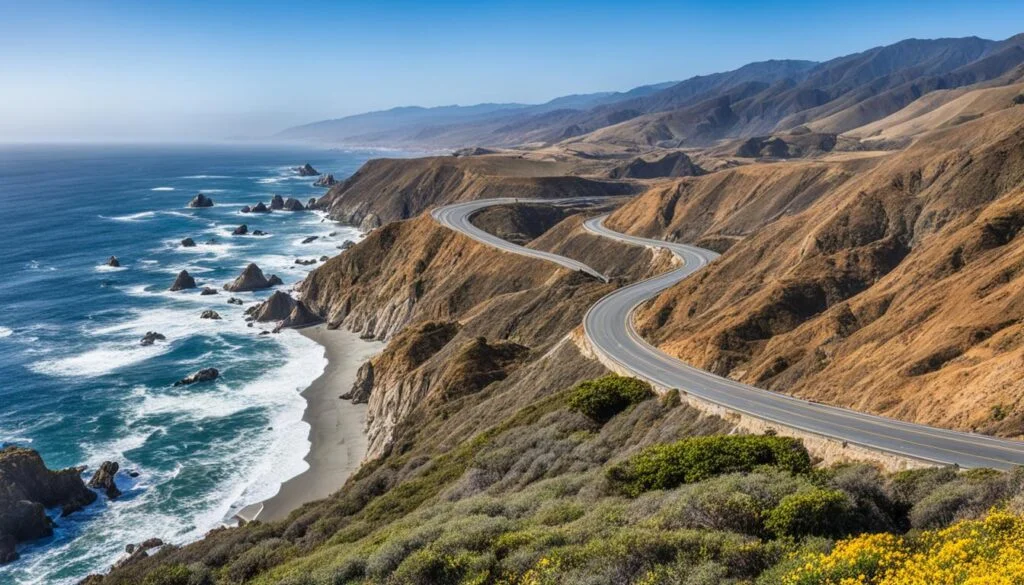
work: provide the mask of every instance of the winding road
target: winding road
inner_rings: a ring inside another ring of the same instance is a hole
[[[937,464],[954,464],[967,468],[985,467],[1003,469],[1024,464],[1024,442],[1015,441],[921,425],[811,402],[754,387],[689,366],[646,342],[633,327],[633,313],[639,305],[699,270],[719,255],[698,247],[622,234],[606,228],[603,223],[606,215],[586,220],[583,227],[591,233],[633,245],[668,249],[684,262],[681,267],[646,280],[623,287],[605,296],[589,309],[584,318],[585,334],[594,351],[633,375],[665,388],[677,388],[703,401],[771,423],[880,452]],[[607,277],[583,263],[551,253],[523,247],[498,238],[474,226],[470,220],[474,214],[488,207],[526,201],[509,199],[487,199],[441,207],[432,211],[432,215],[440,224],[501,250],[554,262],[572,270],[580,270],[607,282]],[[551,200],[529,200],[537,203],[578,204],[593,200],[574,198]]]

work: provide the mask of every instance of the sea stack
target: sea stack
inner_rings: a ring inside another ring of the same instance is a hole
[[[280,195],[276,194],[271,198],[270,209],[273,210],[279,210],[283,209],[284,205],[284,199]]]
[[[327,174],[320,177],[314,184],[314,186],[323,187],[329,187],[334,186],[337,182],[332,174]]]
[[[260,268],[255,263],[250,263],[235,280],[231,283],[224,285],[225,290],[233,292],[240,292],[251,291],[269,288],[276,284],[280,284],[281,280],[273,274],[269,279],[265,276]]]
[[[196,288],[196,283],[194,278],[185,270],[182,270],[177,276],[169,291],[177,291]]]
[[[119,469],[119,463],[111,461],[104,461],[89,481],[86,487],[99,490],[103,490],[109,499],[117,499],[122,493],[115,483],[115,476]]]
[[[213,200],[202,193],[199,193],[189,202],[188,207],[193,208],[200,208],[213,207],[214,204]]]
[[[233,230],[232,235],[246,235],[248,232],[248,228],[246,224],[242,224]]]
[[[308,163],[307,163],[302,166],[296,168],[296,170],[300,176],[317,176],[321,174]]]
[[[251,208],[251,213],[267,213],[270,211],[266,205],[261,201]]]
[[[284,202],[283,209],[289,211],[300,211],[304,210],[303,204],[297,199],[290,197]]]
[[[106,263],[107,266],[112,267],[120,267],[121,265],[118,258],[115,256],[110,256]]]
[[[309,308],[301,301],[296,301],[295,305],[288,317],[282,322],[279,328],[300,328],[322,323],[323,319]]]
[[[183,247],[195,247],[196,245],[195,241],[191,238],[187,237],[182,240],[181,239],[180,245]]]
[[[255,320],[260,322],[277,321],[281,321],[288,318],[297,303],[289,294],[281,291],[275,291],[269,298],[255,308],[254,314]]]
[[[215,368],[205,368],[194,373],[174,383],[174,386],[189,385],[196,383],[215,380],[219,377],[219,371]]]

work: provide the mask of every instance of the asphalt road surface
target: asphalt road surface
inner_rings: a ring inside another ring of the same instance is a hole
[[[675,388],[710,403],[772,423],[878,451],[940,464],[955,464],[967,468],[986,467],[1004,469],[1024,464],[1024,442],[1015,441],[915,424],[807,401],[754,387],[692,367],[649,344],[633,328],[633,312],[639,305],[699,270],[718,256],[715,252],[692,246],[632,236],[612,231],[602,225],[606,215],[587,220],[583,227],[592,233],[634,245],[668,249],[683,261],[681,267],[650,279],[621,288],[600,299],[584,316],[584,329],[593,349],[634,375],[665,388]],[[456,204],[435,209],[431,214],[439,223],[479,241],[505,251],[547,260],[573,270],[580,270],[606,281],[605,276],[580,262],[557,255],[516,245],[482,231],[470,222],[472,215],[487,207],[521,201],[510,199],[488,199]],[[587,201],[576,198],[542,201],[554,204],[580,203]]]

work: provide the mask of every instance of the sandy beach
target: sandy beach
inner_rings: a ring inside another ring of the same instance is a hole
[[[328,330],[324,324],[300,330],[301,334],[323,345],[329,362],[325,370],[303,393],[307,403],[304,419],[311,427],[310,434],[311,448],[305,459],[310,466],[305,472],[283,483],[278,493],[264,502],[251,505],[239,511],[237,516],[245,520],[273,521],[283,519],[293,510],[305,503],[323,498],[337,491],[358,468],[367,450],[365,427],[367,406],[339,399],[339,395],[349,391],[354,381],[359,366],[382,349],[384,344],[380,342],[362,340],[357,334],[343,330]]]

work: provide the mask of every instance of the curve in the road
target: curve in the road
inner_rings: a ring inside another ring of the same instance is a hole
[[[680,268],[619,289],[605,296],[589,309],[584,319],[584,328],[589,343],[601,356],[633,375],[665,388],[677,388],[701,400],[741,414],[806,433],[848,443],[876,451],[933,463],[1004,469],[1024,464],[1024,443],[1005,439],[926,426],[811,402],[754,387],[689,366],[646,342],[633,327],[633,313],[639,305],[698,270],[717,257],[716,253],[697,247],[622,234],[606,228],[603,223],[606,215],[586,220],[583,227],[591,233],[633,245],[668,249],[684,262]],[[522,247],[488,234],[472,225],[470,217],[487,206],[512,203],[511,199],[493,199],[452,205],[435,209],[432,215],[442,224],[477,240],[503,250],[552,261],[571,269],[584,271],[605,280],[603,275],[581,263],[558,255]],[[556,202],[579,202],[578,198]]]

